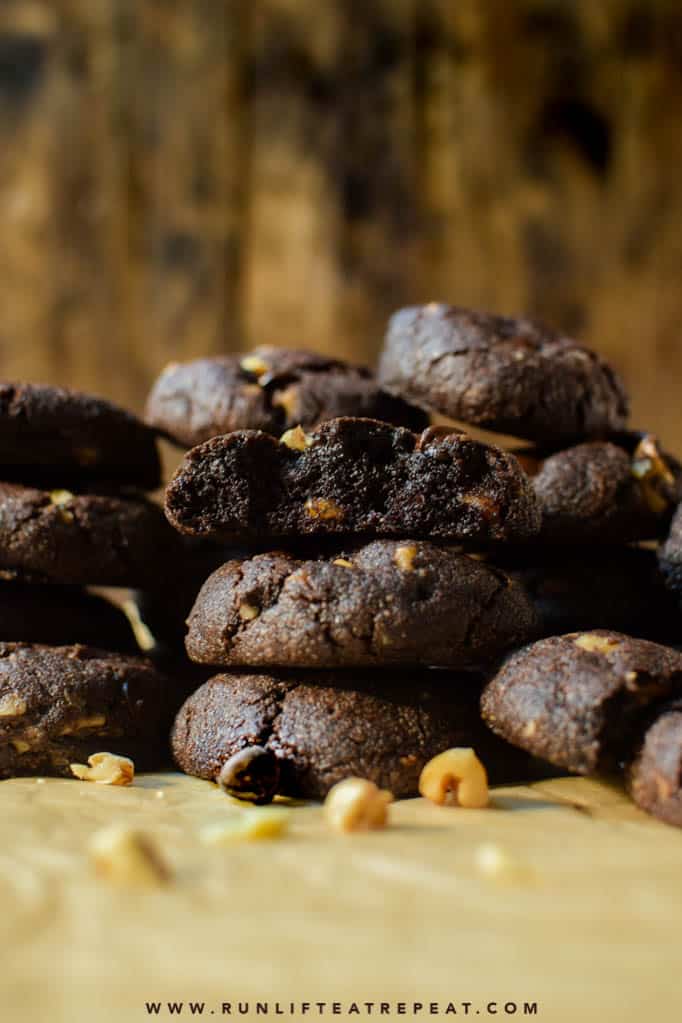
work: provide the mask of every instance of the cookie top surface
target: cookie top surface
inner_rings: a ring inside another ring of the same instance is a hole
[[[682,503],[674,513],[668,536],[658,551],[659,564],[667,586],[678,598],[682,597]]]
[[[5,475],[13,477],[16,471],[31,475],[37,480],[63,485],[74,479],[103,479],[148,490],[157,488],[162,480],[155,432],[128,412],[101,398],[69,390],[40,384],[0,382],[0,465],[5,466]]]
[[[345,418],[325,422],[308,435],[299,430],[279,441],[261,432],[242,431],[216,438],[189,451],[167,489],[165,508],[170,522],[182,532],[230,542],[283,536],[358,535],[381,537],[420,537],[484,543],[532,536],[540,526],[539,512],[530,482],[514,456],[455,431],[435,426],[418,435],[374,420]]]
[[[181,446],[192,447],[218,435],[244,429],[257,429],[277,436],[298,424],[310,429],[325,420],[342,416],[371,417],[416,430],[426,427],[428,418],[422,411],[381,390],[370,370],[311,352],[262,346],[247,354],[209,357],[167,366],[154,384],[146,405],[146,421]]]
[[[682,700],[678,700],[663,709],[647,728],[637,754],[627,773],[627,788],[634,801],[640,808],[667,823],[682,828]]]
[[[294,667],[330,667],[376,665],[434,665],[462,668],[488,662],[510,647],[527,641],[537,635],[538,623],[533,606],[522,587],[500,571],[449,548],[422,541],[379,541],[325,559],[301,561],[286,553],[271,553],[225,564],[207,580],[199,594],[188,621],[187,651],[192,659],[207,664]]]
[[[390,320],[379,368],[379,382],[392,393],[463,422],[556,446],[572,441],[606,436],[624,427],[628,412],[628,400],[622,384],[612,368],[589,349],[531,320],[508,318],[437,303],[399,310]]]
[[[47,491],[12,483],[0,483],[0,569],[9,570],[51,582],[119,586],[160,585],[183,553],[180,539],[167,523],[160,508],[143,498],[77,494],[64,490]]]
[[[396,797],[416,795],[421,768],[432,756],[454,745],[473,745],[493,777],[511,779],[523,777],[529,764],[493,736],[481,722],[477,707],[478,679],[474,676],[444,672],[390,672],[389,676],[375,671],[369,675],[341,673],[223,674],[214,677],[192,695],[178,713],[172,733],[173,754],[179,766],[187,773],[214,780],[229,757],[248,747],[258,746],[272,753],[278,762],[280,780],[277,791],[312,798],[323,798],[332,785],[350,775],[362,776],[393,792]]]
[[[682,469],[675,459],[663,452],[655,437],[646,434],[632,440],[631,451],[623,445],[607,442],[589,442],[561,451],[538,463],[531,480],[542,511],[541,539],[550,542],[625,543],[656,538],[666,531],[675,506],[682,497]],[[531,463],[527,454],[521,456],[522,464],[529,468]]]
[[[554,764],[582,774],[614,767],[629,756],[638,723],[652,704],[682,690],[682,654],[671,648],[606,630],[596,630],[540,640],[511,655],[485,689],[482,698],[482,715],[493,730],[508,741]]]
[[[81,645],[54,647],[34,644],[0,643],[0,777],[30,774],[69,774],[69,764],[74,761],[86,762],[89,755],[96,752],[113,752],[133,757],[138,767],[154,767],[163,762],[169,721],[179,700],[174,685],[144,658],[112,653]]]

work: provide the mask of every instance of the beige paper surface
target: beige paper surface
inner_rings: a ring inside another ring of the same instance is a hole
[[[379,1019],[380,1001],[391,1003],[389,1019],[399,1018],[397,1002],[406,1001],[405,1018],[430,1019],[429,1003],[455,1007],[445,1018],[524,1019],[582,1021],[676,1020],[682,1011],[680,968],[682,833],[646,818],[617,790],[589,780],[562,779],[494,791],[494,807],[478,811],[439,808],[417,799],[392,806],[392,827],[381,833],[338,837],[326,832],[319,807],[294,807],[290,833],[280,840],[218,849],[204,847],[196,837],[202,825],[242,811],[213,785],[175,774],[141,776],[132,788],[111,788],[73,781],[14,780],[0,783],[0,948],[0,1018],[15,1023],[109,1023],[150,1019],[145,1002],[183,1001],[183,1012],[171,1016],[164,1005],[156,1019],[191,1018],[188,1002],[205,1002],[204,1017],[222,1019],[224,1002],[238,1018],[238,1002],[251,1004],[248,1019]],[[117,887],[93,875],[85,851],[88,839],[100,826],[127,821],[151,834],[174,870],[174,881],[159,889]],[[478,863],[482,843],[492,843],[514,866],[497,877],[483,874]],[[255,1017],[255,1001],[269,1002],[269,1016]],[[537,1015],[523,1016],[523,1002],[537,1002]],[[314,1004],[304,1016],[300,1002],[326,1002],[323,1013]],[[504,1014],[507,1001],[518,1004],[514,1015]],[[360,1003],[360,1015],[348,1015],[353,1001]],[[412,1001],[425,1003],[415,1016]]]

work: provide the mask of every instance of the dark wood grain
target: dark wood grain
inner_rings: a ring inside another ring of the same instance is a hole
[[[635,418],[682,450],[682,414],[679,409],[682,235],[682,8],[673,0],[517,0],[364,0],[75,0],[6,0],[0,7],[0,309],[0,374],[38,378],[95,390],[138,407],[155,372],[168,360],[267,342],[307,345],[372,362],[388,312],[406,302],[441,298],[503,311],[533,313],[584,337],[616,362],[633,389]]]

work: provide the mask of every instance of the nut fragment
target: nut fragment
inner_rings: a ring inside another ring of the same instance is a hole
[[[245,371],[258,377],[265,375],[269,371],[270,367],[263,359],[258,356],[245,356],[240,362],[240,367]]]
[[[11,743],[17,753],[21,755],[30,751],[30,744],[24,740],[20,739],[11,739]]]
[[[146,623],[142,620],[139,609],[134,600],[126,600],[121,604],[121,608],[125,614],[132,629],[136,640],[141,650],[147,652],[153,650],[157,645],[155,637]]]
[[[125,826],[116,825],[96,832],[88,844],[88,852],[96,872],[100,875],[114,882],[126,884],[159,884],[170,880],[170,872],[151,840],[143,833]]]
[[[594,652],[606,654],[619,646],[619,641],[596,633],[584,633],[578,635],[574,640],[574,644],[589,652]]]
[[[272,752],[260,746],[254,745],[241,750],[229,758],[223,765],[217,778],[218,785],[229,795],[241,800],[262,804],[270,802],[276,793],[280,775],[279,762]]]
[[[258,617],[260,613],[260,609],[253,605],[247,603],[243,603],[239,606],[238,613],[240,618],[244,621],[251,621]]]
[[[653,514],[662,514],[679,499],[679,495],[675,477],[660,448],[657,438],[647,433],[641,440],[632,455],[631,473],[639,481],[642,493]]]
[[[303,431],[300,425],[285,431],[280,438],[281,443],[293,450],[302,451],[313,444],[313,439]]]
[[[408,546],[401,546],[396,549],[394,555],[394,561],[400,570],[406,572],[412,572],[414,563],[417,552],[417,548],[413,545]]]
[[[461,497],[461,502],[466,505],[477,509],[481,514],[485,521],[499,520],[500,514],[499,506],[489,497],[484,495],[466,494]]]
[[[344,512],[334,501],[323,498],[308,498],[305,503],[305,511],[311,518],[324,520],[341,519],[344,517]]]
[[[422,770],[419,781],[419,791],[421,795],[439,805],[450,805],[468,808],[482,808],[487,806],[489,801],[487,775],[484,767],[472,748],[464,747],[456,747],[445,751],[429,761]]]
[[[227,845],[241,841],[251,841],[270,840],[282,836],[288,829],[290,818],[290,812],[279,808],[264,807],[241,812],[238,817],[210,824],[201,829],[199,836],[201,843],[208,845]]]
[[[391,792],[379,789],[377,785],[366,779],[350,777],[334,785],[328,793],[324,803],[324,812],[327,823],[332,830],[342,833],[379,829],[386,827],[388,815],[388,805],[394,800]]]
[[[0,696],[0,717],[10,717],[21,716],[26,713],[27,707],[25,700],[14,693],[9,692]]]
[[[299,388],[295,384],[290,386],[279,392],[273,397],[272,402],[273,406],[282,408],[286,416],[289,421],[294,418],[294,414],[299,405]]]
[[[74,494],[68,490],[62,489],[56,489],[50,492],[50,504],[61,507],[69,504],[74,499]]]
[[[353,568],[352,562],[346,559],[342,558],[334,559],[333,564],[342,567],[349,568]]]
[[[59,735],[70,735],[82,731],[100,728],[106,724],[106,717],[101,714],[96,714],[79,718],[65,724],[60,730]]]
[[[91,755],[88,759],[89,767],[81,764],[70,764],[70,770],[78,779],[107,785],[126,786],[132,784],[134,777],[134,762],[125,756],[104,752]]]

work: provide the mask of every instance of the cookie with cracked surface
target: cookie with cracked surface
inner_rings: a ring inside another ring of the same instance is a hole
[[[633,800],[641,809],[667,823],[682,828],[682,700],[678,700],[661,709],[644,733],[639,749],[626,774],[626,786]]]
[[[213,439],[189,451],[167,488],[165,507],[170,522],[181,532],[229,542],[296,536],[357,535],[380,537],[412,537],[480,543],[526,538],[536,533],[541,522],[531,483],[513,455],[454,430],[434,426],[419,434],[373,420],[342,418],[323,423],[308,435],[301,430],[279,441],[263,432],[241,431]]]
[[[175,684],[159,672],[144,658],[112,653],[81,645],[59,647],[14,643],[0,643],[0,778],[35,774],[70,776],[69,763],[86,763],[89,756],[97,752],[109,752],[132,757],[137,769],[154,769],[168,762],[168,732],[173,715],[182,698]]]
[[[193,694],[182,707],[173,726],[171,741],[175,761],[185,773],[212,780],[226,781],[224,767],[235,756],[250,749],[258,776],[261,801],[277,792],[317,799],[324,797],[332,785],[350,775],[364,777],[402,797],[417,795],[420,770],[431,757],[452,746],[473,746],[494,781],[511,781],[525,778],[536,769],[530,761],[491,734],[483,724],[478,711],[478,677],[446,672],[374,673],[366,675],[338,673],[222,674],[215,676]]]
[[[194,661],[214,665],[307,668],[401,665],[432,665],[461,668],[489,662],[506,650],[538,635],[538,622],[531,602],[522,588],[501,571],[449,548],[422,541],[377,541],[329,559],[302,561],[286,553],[270,553],[225,563],[203,584],[188,620],[187,652]]]
[[[541,640],[511,655],[483,691],[481,705],[484,719],[497,734],[513,744],[556,765],[580,774],[619,768],[630,756],[638,729],[645,715],[654,704],[682,692],[682,653],[670,648],[608,630],[595,630]]]
[[[143,586],[148,583],[158,585],[159,579],[166,578],[182,554],[182,547],[177,535],[168,525],[160,508],[141,497],[120,497],[73,493],[65,490],[46,491],[12,483],[0,483],[0,568],[14,571],[52,582],[114,586]]]
[[[61,388],[31,383],[0,383],[0,462],[5,478],[25,478],[28,473],[37,481],[62,485],[75,479],[100,479],[146,490],[155,489],[161,483],[160,465],[155,432],[130,413],[101,398]]]
[[[656,438],[651,435],[644,434],[623,439],[621,443],[590,442],[561,451],[542,461],[535,461],[529,453],[521,454],[520,460],[532,477],[534,489],[542,510],[541,540],[557,543],[625,543],[657,538],[667,530],[675,507],[682,497],[682,468],[673,457],[663,452]]]
[[[528,319],[514,319],[437,303],[399,310],[390,320],[379,365],[379,381],[386,390],[420,406],[470,424],[557,447],[572,441],[603,437],[624,428],[628,413],[628,401],[623,385],[612,368],[596,354],[575,341]]]
[[[574,547],[529,545],[496,551],[495,562],[523,586],[533,603],[540,619],[540,636],[551,636],[569,632],[597,629],[609,629],[660,642],[676,643],[682,634],[682,619],[674,596],[666,589],[654,551],[624,546],[582,546],[578,551]]]
[[[180,446],[193,447],[215,436],[243,429],[257,429],[277,436],[299,424],[307,430],[326,420],[342,416],[369,417],[416,430],[423,429],[429,421],[424,412],[381,390],[370,370],[312,352],[261,346],[247,354],[218,356],[171,364],[164,369],[151,390],[146,407],[146,421]]]
[[[139,652],[133,631],[127,617],[121,609],[104,597],[75,586],[44,584],[1,580],[0,585],[0,641],[36,643],[47,645],[66,645],[78,643],[99,647],[106,650],[132,653]]]

